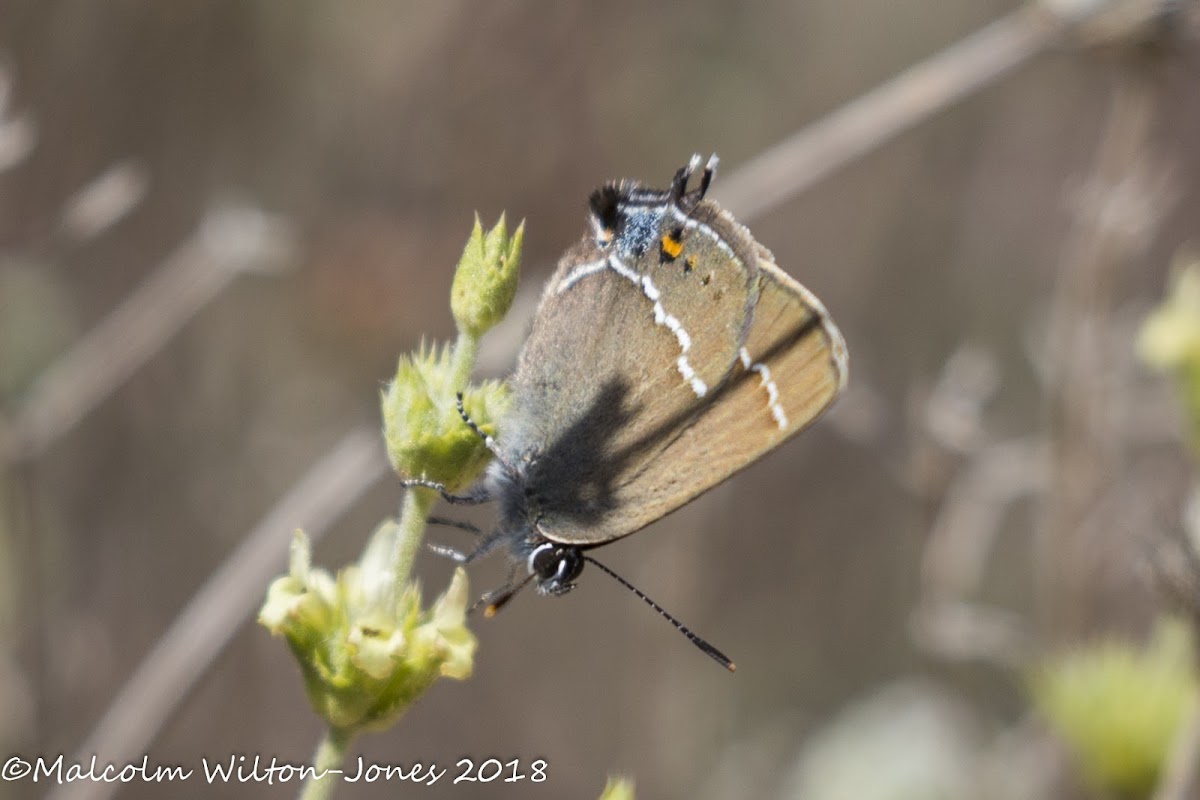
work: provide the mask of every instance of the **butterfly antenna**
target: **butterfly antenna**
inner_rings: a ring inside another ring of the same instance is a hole
[[[587,555],[583,555],[583,559],[599,568],[637,596],[669,622],[682,634],[698,648],[730,671],[736,671],[736,665],[724,654],[705,640],[694,633],[686,626],[645,594],[607,566]]]

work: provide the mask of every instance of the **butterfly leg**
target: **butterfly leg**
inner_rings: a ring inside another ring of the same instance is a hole
[[[474,489],[463,495],[456,495],[452,493],[441,483],[421,478],[400,480],[401,487],[410,488],[418,487],[431,489],[438,492],[446,501],[455,504],[478,504],[490,501],[493,497],[483,488]]]
[[[511,468],[511,466],[501,451],[495,440],[478,426],[465,410],[462,391],[456,394],[456,405],[459,415],[467,426],[483,440],[484,444],[497,460],[507,468]]]
[[[456,528],[473,534],[479,536],[483,534],[482,530],[478,527],[470,523],[436,516],[433,516],[427,519],[428,524],[435,525],[439,525]]]
[[[469,556],[454,548],[444,545],[433,543],[426,543],[427,549],[439,556],[448,558],[459,564],[464,564],[468,562]]]
[[[426,544],[427,548],[432,552],[443,557],[447,557],[459,564],[468,564],[488,554],[507,539],[501,532],[493,532],[484,536],[473,549],[466,553],[448,546],[431,543]],[[444,522],[453,526],[467,530],[482,536],[480,529],[468,523],[459,523],[443,520],[439,518],[433,518],[429,521],[439,523]]]

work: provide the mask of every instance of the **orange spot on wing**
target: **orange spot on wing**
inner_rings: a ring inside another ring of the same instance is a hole
[[[672,259],[676,258],[682,253],[683,247],[682,242],[669,234],[664,234],[661,239],[661,246],[663,253]]]

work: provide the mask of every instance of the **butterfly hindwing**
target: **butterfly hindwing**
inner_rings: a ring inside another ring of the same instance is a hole
[[[720,482],[811,423],[830,403],[845,382],[845,346],[819,300],[780,270],[746,230],[709,200],[685,214],[672,202],[634,210],[640,248],[606,247],[588,237],[565,255],[548,287],[513,380],[514,406],[539,409],[538,418],[513,420],[501,433],[501,445],[511,458],[525,465],[538,533],[553,541],[584,546],[602,543],[638,530]]]

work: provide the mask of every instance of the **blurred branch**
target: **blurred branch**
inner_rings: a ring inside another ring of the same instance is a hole
[[[1088,2],[1048,0],[1030,3],[957,42],[853,100],[757,155],[718,184],[713,195],[743,219],[750,219],[803,192],[826,177],[935,114],[990,85],[1071,34],[1083,45],[1143,40],[1172,14],[1169,0],[1092,0]]]
[[[984,422],[985,407],[1001,384],[1000,368],[991,354],[977,345],[963,343],[947,358],[932,389],[910,411],[916,442],[906,471],[905,485],[920,497],[934,499],[939,506],[923,550],[918,597],[909,620],[910,635],[916,645],[937,657],[957,661],[980,659],[1008,667],[1021,666],[1030,651],[1027,627],[1016,613],[975,602],[1006,514],[1018,500],[1043,492],[1047,478],[1046,443],[1039,436],[988,444]]]
[[[0,453],[10,458],[34,458],[84,417],[164,345],[166,341],[240,273],[278,269],[292,258],[292,233],[284,222],[251,208],[222,208],[208,213],[193,236],[87,335],[45,370],[33,384],[11,424]]]
[[[265,585],[282,568],[291,531],[301,525],[314,543],[371,486],[389,470],[377,429],[354,429],[308,471],[244,538],[241,544],[199,590],[114,697],[104,715],[80,748],[75,761],[84,764],[94,755],[112,764],[134,763],[144,753],[165,721],[243,623],[261,605]],[[52,800],[96,800],[113,796],[118,784],[95,781],[81,781],[58,786],[48,797]]]
[[[69,198],[60,218],[60,230],[73,241],[81,241],[93,238],[118,222],[144,199],[149,187],[150,178],[149,171],[145,164],[135,159],[124,159],[113,164]]]
[[[909,630],[914,642],[927,653],[955,662],[978,660],[990,664],[1019,669],[1026,665],[1031,651],[1031,642],[1025,622],[1018,613],[1001,608],[944,599],[933,602],[923,601],[916,606],[909,620]]]
[[[993,83],[1055,42],[1064,32],[1065,22],[1032,4],[994,22],[864,94],[756,156],[718,184],[713,194],[725,205],[737,211],[740,218],[751,218],[802,192],[834,172],[957,101]]]
[[[21,164],[33,150],[37,142],[37,124],[29,113],[14,115],[9,113],[9,105],[12,94],[13,80],[11,70],[4,59],[0,56],[0,173]]]
[[[996,444],[983,449],[950,487],[930,534],[922,562],[922,582],[927,592],[936,597],[960,597],[977,589],[1004,515],[1010,506],[1020,499],[1044,491],[1048,478],[1049,456],[1046,443],[1038,437]]]
[[[1120,378],[1132,368],[1131,352],[1113,351],[1106,333],[1115,325],[1114,285],[1119,271],[1146,247],[1174,196],[1166,171],[1152,160],[1150,138],[1156,95],[1146,78],[1131,68],[1123,71],[1114,89],[1091,175],[1076,201],[1076,223],[1064,246],[1051,311],[1048,347],[1052,474],[1037,546],[1039,604],[1044,615],[1043,631],[1050,639],[1087,632],[1092,615],[1102,611],[1095,566],[1121,558],[1118,548],[1129,543],[1126,531],[1117,531],[1110,516],[1094,513],[1118,480],[1127,439],[1120,431],[1121,388],[1131,383]]]
[[[926,651],[956,661],[979,659],[1011,667],[1021,665],[1030,651],[1030,637],[1019,616],[1007,610],[974,603],[967,599],[977,594],[1006,513],[1020,499],[1045,492],[1049,460],[1046,443],[1040,438],[1027,438],[986,446],[979,450],[949,486],[927,540],[922,559],[920,593],[909,623],[914,641]]]

